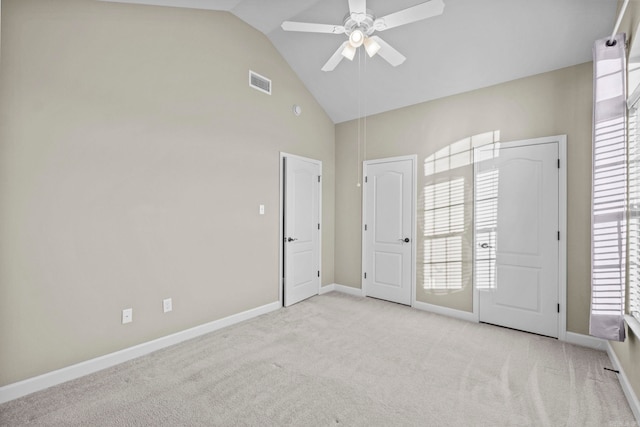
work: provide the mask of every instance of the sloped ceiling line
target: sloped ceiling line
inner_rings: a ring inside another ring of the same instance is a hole
[[[617,15],[617,0],[445,0],[444,14],[384,32],[384,39],[408,58],[401,66],[393,67],[379,58],[366,59],[366,72],[359,77],[357,61],[344,60],[331,72],[320,71],[322,66],[345,39],[339,35],[286,32],[279,27],[283,20],[339,24],[348,11],[348,0],[101,0],[108,1],[229,11],[267,36],[335,123],[351,120],[359,117],[358,85],[366,92],[366,114],[375,114],[532,75],[567,67],[591,61],[591,48],[595,40],[609,36]],[[367,0],[367,8],[380,16],[422,3],[424,0]]]

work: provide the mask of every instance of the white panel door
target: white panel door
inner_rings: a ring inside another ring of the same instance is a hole
[[[490,224],[495,218],[495,227],[480,232],[476,228],[476,270],[487,274],[481,279],[476,273],[476,283],[479,287],[479,321],[558,338],[559,322],[558,306],[559,298],[559,285],[558,281],[559,253],[558,229],[559,221],[558,198],[559,190],[558,143],[511,146],[504,144],[493,154],[495,158],[476,163],[476,227],[481,223]]]
[[[414,270],[415,254],[413,237],[415,185],[414,187],[415,159],[396,160],[390,159],[389,161],[379,160],[365,163],[364,237],[363,266],[364,273],[363,278],[365,295],[403,304],[410,305]]]
[[[284,307],[289,306],[319,293],[320,281],[320,211],[320,163],[296,157],[285,157],[284,222]]]

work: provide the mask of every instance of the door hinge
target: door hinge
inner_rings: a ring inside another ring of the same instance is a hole
[[[364,230],[367,231],[367,224],[364,225]]]
[[[369,182],[368,181],[368,177],[366,175],[365,177],[365,183]]]
[[[557,234],[557,239],[559,242],[560,238],[560,231],[558,231]]]
[[[557,168],[558,168],[562,167],[560,165],[560,160],[558,157],[557,162]]]
[[[557,312],[560,313],[560,304],[557,304]]]
[[[317,277],[320,277],[320,271],[317,272]]]
[[[320,223],[318,223],[318,227],[317,225],[318,230],[320,230]]]
[[[318,176],[318,181],[320,184],[321,180],[321,176]]]
[[[365,280],[367,278],[367,274],[365,271],[364,276]]]

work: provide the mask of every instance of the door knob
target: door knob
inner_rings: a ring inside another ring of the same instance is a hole
[[[289,237],[287,240],[288,242],[292,242],[298,240],[297,238],[293,238]]]
[[[491,246],[487,243],[483,243],[479,246],[484,249],[491,248],[493,247]]]
[[[399,240],[399,241],[407,243],[411,241],[410,240],[409,238],[402,238],[400,239]]]

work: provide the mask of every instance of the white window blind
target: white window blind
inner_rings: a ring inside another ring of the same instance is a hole
[[[629,261],[629,313],[640,321],[640,134],[638,126],[640,123],[640,110],[637,102],[629,116],[629,142],[628,153],[629,195],[628,235]]]
[[[476,241],[481,242],[475,251],[475,282],[476,288],[486,290],[496,288],[496,257],[497,241],[498,191],[499,169],[491,169],[491,170],[480,172],[475,176],[475,225]]]
[[[464,223],[465,218],[464,193],[465,187],[464,178],[458,178],[425,186],[424,191],[424,289],[461,289],[463,286],[462,259]]]
[[[626,70],[624,44],[624,35],[620,34],[616,37],[614,46],[607,46],[607,39],[597,40],[594,45],[594,88],[593,155],[591,262],[591,285],[592,289],[590,327],[590,334],[604,339],[621,341],[625,339],[624,318],[626,274],[626,232],[627,186],[627,138],[625,78]]]
[[[424,159],[424,174],[427,179],[424,188],[423,270],[423,289],[438,292],[459,291],[472,282],[473,266],[472,262],[473,250],[473,212],[471,201],[473,194],[473,177],[474,149],[491,144],[495,149],[486,151],[491,159],[496,152],[500,136],[500,130],[495,130],[467,137],[442,148]]]

